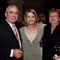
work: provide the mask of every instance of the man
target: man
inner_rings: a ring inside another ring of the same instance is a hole
[[[19,12],[17,6],[13,5],[9,5],[11,6],[8,6],[5,12],[6,21],[5,19],[4,21],[0,23],[0,60],[21,60],[21,59],[23,52],[21,50],[21,45],[22,47],[21,43],[21,39],[19,31],[17,27],[16,28],[18,32],[18,40],[16,37],[13,31],[13,30],[12,26],[15,25],[16,20],[17,21],[19,14]],[[19,43],[18,41],[19,39]]]

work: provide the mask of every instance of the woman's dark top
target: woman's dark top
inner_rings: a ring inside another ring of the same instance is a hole
[[[43,47],[43,60],[53,60],[54,53],[55,54],[56,54],[60,55],[60,24],[58,25],[57,25],[55,29],[51,35],[51,26],[45,26],[44,29],[44,34],[42,39]]]

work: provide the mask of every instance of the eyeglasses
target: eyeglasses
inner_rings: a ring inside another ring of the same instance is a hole
[[[51,17],[60,17],[57,15],[53,15],[55,16],[48,16]]]

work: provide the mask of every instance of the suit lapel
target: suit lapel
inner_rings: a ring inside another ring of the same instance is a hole
[[[27,36],[26,37],[25,28],[24,26],[21,31],[23,37],[26,41],[24,42],[29,43],[30,42]]]
[[[41,27],[40,29],[37,25],[37,34],[34,40],[32,41],[35,42],[34,44],[40,41],[38,40],[40,39],[37,39],[42,37],[42,31],[43,31]],[[24,42],[31,44],[29,39],[28,38],[25,33],[25,27],[23,27],[22,31],[21,29],[22,35],[26,41]]]
[[[33,41],[33,42],[37,42],[35,43],[39,42],[39,40],[42,36],[42,28],[41,28],[37,26],[36,25],[37,29],[37,34],[34,40]],[[38,40],[38,38],[39,38],[39,39]]]
[[[11,27],[10,26],[7,22],[8,21],[4,20],[3,24],[6,30],[14,37],[15,37],[15,41],[16,39],[16,38],[13,32]]]

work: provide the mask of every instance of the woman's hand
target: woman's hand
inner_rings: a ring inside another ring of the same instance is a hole
[[[52,59],[56,60],[60,60],[60,55],[58,56],[56,55],[52,57],[54,58]]]

